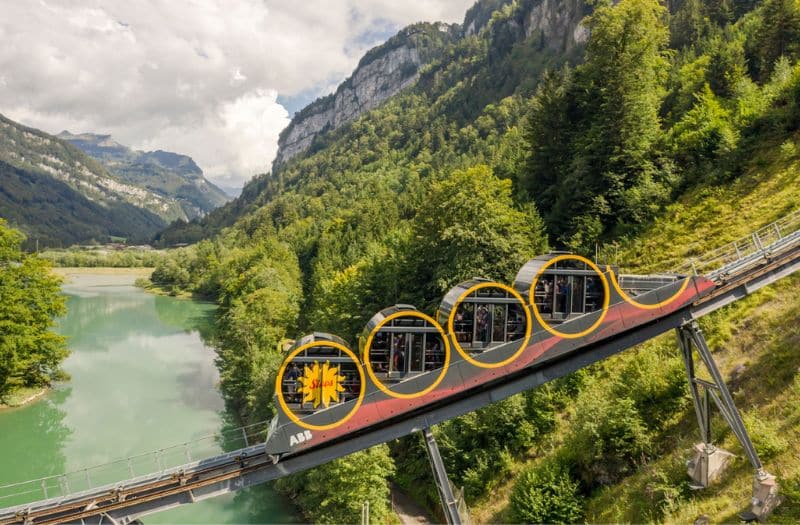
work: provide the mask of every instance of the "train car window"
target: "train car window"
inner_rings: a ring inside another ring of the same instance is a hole
[[[493,305],[492,320],[492,342],[506,342],[507,310],[507,305],[498,305]]]
[[[313,347],[308,349],[303,353],[307,355],[320,356],[324,356],[337,357],[341,355],[341,351],[339,349],[332,347]]]
[[[430,327],[423,319],[417,318],[410,319],[406,318],[398,318],[389,322],[374,334],[369,351],[369,359],[372,369],[376,373],[382,373],[391,378],[401,378],[410,373],[419,373],[436,369],[442,366],[444,361],[444,345],[441,337],[434,328]]]
[[[498,298],[503,298],[507,296],[506,292],[498,288],[489,287],[480,289],[475,292],[474,296],[479,297],[485,297],[489,298],[493,297]]]
[[[515,303],[508,305],[508,312],[506,334],[506,341],[511,341],[520,339],[524,336],[526,325],[525,315],[521,305]]]
[[[603,292],[601,284],[598,277],[590,276],[586,278],[586,311],[587,313],[596,311],[602,308],[603,298]]]
[[[357,398],[362,387],[356,363],[347,357],[338,357],[341,352],[337,349],[325,346],[318,346],[306,349],[291,360],[285,368],[281,380],[281,392],[288,407],[297,414],[306,414]]]
[[[571,286],[567,276],[558,276],[555,282],[555,306],[554,313],[564,316],[570,310],[569,300],[571,296]]]
[[[474,335],[474,303],[462,303],[457,311],[454,323],[454,331],[458,342],[462,344],[470,343],[473,339]]]
[[[554,275],[543,275],[537,283],[535,291],[535,303],[540,313],[545,313],[549,314],[553,312],[554,292]]]
[[[602,309],[605,298],[604,288],[600,276],[584,262],[570,259],[564,259],[556,262],[537,277],[533,293],[533,304],[544,320],[562,322],[578,316],[597,311]]]
[[[422,372],[424,360],[423,357],[423,341],[425,334],[409,334],[409,341],[408,345],[409,355],[409,372]]]
[[[480,343],[486,346],[490,341],[491,314],[489,309],[486,304],[479,304],[476,308],[473,337],[473,343]]]
[[[444,355],[443,340],[435,334],[425,334],[425,341],[424,345],[425,351],[425,360],[424,365],[425,371],[435,370],[442,367],[444,362]]]
[[[365,368],[376,387],[388,395],[397,398],[411,398],[423,395],[435,388],[443,379],[449,364],[450,354],[450,343],[444,330],[436,320],[410,307],[404,305],[387,308],[375,315],[368,325],[369,333],[366,337],[363,349]]]
[[[584,313],[584,289],[585,285],[583,276],[569,276],[570,285],[572,294],[569,312],[573,314],[580,314]]]
[[[519,301],[502,288],[492,286],[479,289],[462,298],[456,308],[453,320],[453,329],[455,337],[461,348],[470,351],[480,351],[487,348],[523,338],[527,329],[524,307]],[[543,306],[550,301],[546,289],[549,285],[542,284],[538,297]]]
[[[553,266],[554,269],[577,270],[580,271],[586,270],[586,264],[579,260],[573,259],[564,259],[555,263]]]
[[[389,372],[393,372],[401,374],[406,373],[407,342],[406,333],[399,333],[392,336],[390,361]]]
[[[423,395],[441,381],[448,361],[449,344],[446,340],[444,331],[435,320],[417,311],[394,312],[373,327],[367,339],[365,350],[365,360],[368,372],[379,388],[396,397]],[[412,391],[419,386],[418,391]]]

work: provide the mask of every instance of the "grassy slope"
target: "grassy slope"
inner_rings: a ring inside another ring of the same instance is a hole
[[[763,149],[750,161],[743,175],[731,184],[701,188],[690,192],[684,198],[668,207],[662,217],[636,239],[628,249],[620,252],[619,261],[625,269],[640,271],[662,271],[679,265],[692,256],[700,255],[716,247],[744,236],[800,207],[800,135],[791,140]]]
[[[800,302],[797,291],[800,286],[800,274],[778,283],[705,319],[703,326],[717,361],[728,379],[736,367],[740,369],[731,383],[736,401],[767,470],[779,477],[785,500],[773,517],[774,522],[800,522]],[[732,184],[696,189],[668,208],[659,220],[616,255],[623,268],[641,271],[655,271],[675,267],[691,255],[696,255],[744,235],[800,207],[800,136],[793,141],[765,149],[750,162],[742,177]],[[587,501],[586,521],[590,523],[664,521],[670,523],[688,523],[705,514],[714,522],[737,522],[736,514],[746,509],[751,493],[752,471],[739,446],[718,415],[711,424],[718,444],[739,456],[720,483],[702,492],[690,492],[684,466],[699,435],[691,406],[687,401],[684,408],[656,439],[662,454],[641,466],[638,472],[621,483],[594,492]],[[476,522],[506,522],[508,497],[514,481],[509,479],[471,509]],[[673,334],[668,334],[605,362],[601,369],[613,371],[635,355],[667,344],[678,348]],[[564,431],[554,432],[553,442],[542,447],[545,451],[560,445]],[[571,416],[568,409],[559,423],[565,431]]]

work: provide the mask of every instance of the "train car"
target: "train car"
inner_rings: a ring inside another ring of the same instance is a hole
[[[274,460],[362,430],[403,417],[430,404],[461,397],[489,382],[535,367],[586,346],[610,338],[686,307],[714,289],[714,283],[701,276],[672,275],[619,277],[611,266],[601,267],[586,258],[566,253],[553,253],[532,259],[520,269],[512,286],[484,279],[475,279],[458,284],[446,294],[433,318],[409,305],[395,305],[378,312],[367,322],[355,351],[344,340],[330,334],[314,333],[296,342],[289,351],[276,379],[277,415],[270,428],[265,447]]]

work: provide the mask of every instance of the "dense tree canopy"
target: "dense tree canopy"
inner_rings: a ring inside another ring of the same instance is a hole
[[[51,331],[55,317],[65,313],[65,301],[60,292],[60,280],[50,273],[48,263],[34,255],[27,255],[20,250],[25,237],[16,230],[7,227],[5,221],[0,218],[0,399],[14,389],[25,386],[39,386],[47,384],[57,375],[60,364],[67,355],[64,338]]]
[[[666,11],[657,0],[622,0],[618,5],[601,7],[586,22],[592,34],[586,50],[586,61],[576,69],[574,76],[567,74],[545,78],[533,102],[527,136],[532,148],[523,182],[542,210],[549,230],[563,243],[580,251],[590,252],[599,238],[611,229],[647,221],[670,194],[671,174],[660,161],[656,147],[662,135],[659,111],[663,97],[668,64],[665,51],[669,36]]]

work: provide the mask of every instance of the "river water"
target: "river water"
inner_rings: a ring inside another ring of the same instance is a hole
[[[215,353],[202,339],[209,334],[214,305],[147,294],[133,286],[134,277],[125,275],[84,275],[70,276],[62,291],[68,296],[68,314],[60,321],[58,330],[67,337],[71,355],[62,366],[72,378],[30,405],[0,412],[0,485],[74,471],[213,434],[224,428],[223,402],[217,388],[218,372],[214,364]],[[264,486],[146,516],[144,524],[169,523],[284,523],[294,521],[287,501]]]

